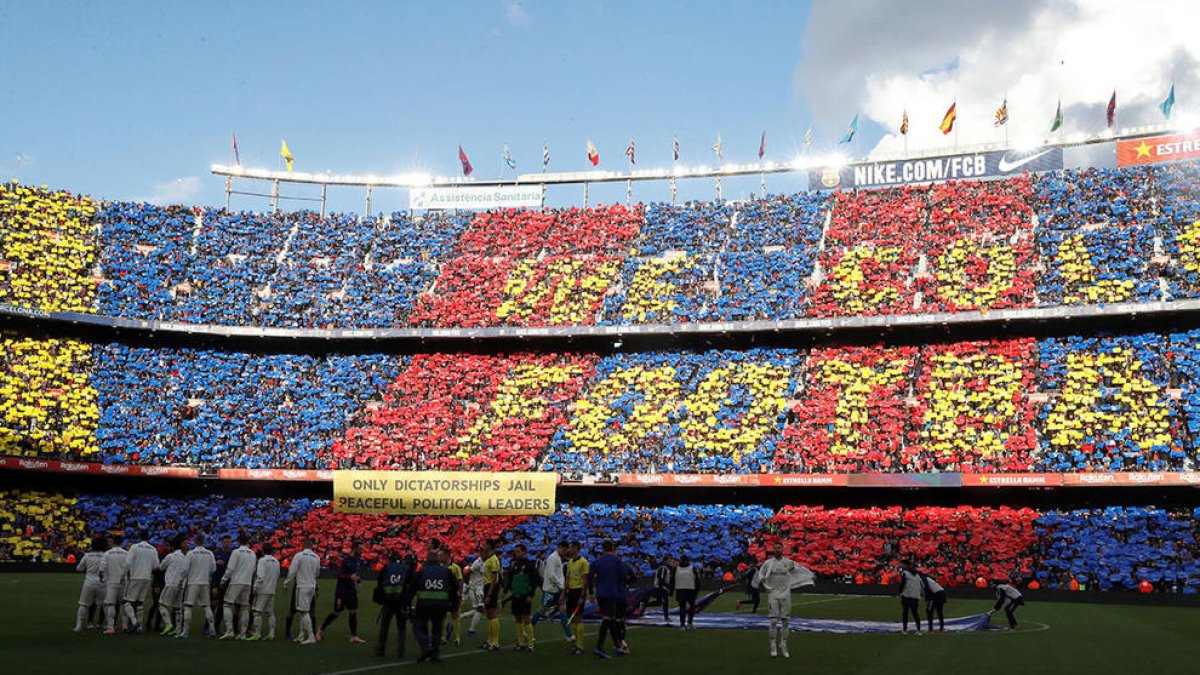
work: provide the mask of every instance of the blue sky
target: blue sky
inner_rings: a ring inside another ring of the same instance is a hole
[[[0,23],[0,179],[15,176],[17,152],[29,159],[19,168],[22,180],[112,198],[220,204],[224,181],[207,173],[210,164],[230,161],[230,131],[237,130],[243,165],[275,168],[281,136],[287,139],[301,171],[390,175],[412,171],[454,175],[458,143],[469,152],[479,178],[499,175],[502,145],[509,144],[521,171],[538,171],[543,141],[551,145],[551,170],[586,170],[585,145],[590,137],[602,152],[601,168],[623,169],[629,136],[636,137],[639,168],[669,165],[672,133],[679,134],[684,164],[714,163],[711,146],[720,131],[727,162],[754,161],[761,130],[767,131],[767,159],[789,160],[801,151],[805,129],[814,127],[816,153],[833,150],[850,117],[861,112],[860,134],[850,154],[945,148],[950,141],[935,129],[950,101],[957,101],[961,144],[995,142],[1005,137],[992,123],[993,110],[1007,95],[1013,139],[1043,140],[1059,99],[1066,114],[1065,134],[1103,130],[1103,106],[1116,88],[1121,126],[1162,122],[1156,107],[1173,81],[1179,89],[1174,122],[1200,126],[1200,42],[1193,38],[1200,7],[1194,0],[957,0],[677,1],[659,0],[465,0],[457,2],[179,2],[60,2],[5,0]],[[330,194],[332,209],[362,211],[362,191],[335,188]],[[793,174],[767,178],[771,193],[804,189],[805,177]],[[743,197],[760,187],[755,177],[724,181],[726,197]],[[680,197],[712,197],[711,180],[681,182]],[[624,184],[594,187],[592,201],[625,201]],[[581,201],[581,188],[551,188],[547,201],[555,205]],[[406,207],[404,191],[377,191],[376,208]],[[635,186],[635,198],[648,201],[669,196],[667,184]],[[1147,17],[1173,17],[1141,35],[1127,30]],[[264,209],[266,200],[235,196],[236,208]],[[913,127],[906,140],[895,132],[905,109]],[[284,193],[314,196],[318,188],[294,187]]]
[[[768,131],[768,158],[793,158],[809,123],[807,106],[794,81],[809,9],[807,2],[641,2],[631,1],[311,2],[81,2],[66,4],[8,1],[0,29],[0,58],[6,73],[0,109],[0,174],[12,177],[18,151],[29,159],[20,169],[22,181],[62,187],[106,198],[182,197],[198,203],[221,203],[224,182],[208,173],[209,164],[230,159],[230,132],[236,129],[243,165],[275,167],[280,137],[286,138],[301,171],[389,174],[421,169],[440,175],[457,173],[456,146],[465,146],[481,178],[499,174],[502,144],[508,143],[522,171],[539,170],[542,142],[550,143],[552,170],[582,170],[588,137],[602,150],[602,168],[625,168],[623,150],[634,135],[640,167],[669,165],[672,133],[679,134],[684,162],[712,163],[711,146],[720,130],[727,161],[753,161],[762,128]],[[362,210],[362,196],[358,191],[334,190],[330,194],[334,208]],[[593,189],[593,200],[624,200],[624,185]],[[726,196],[758,189],[757,178],[726,182]],[[377,207],[403,206],[402,191],[376,193]],[[803,177],[771,178],[772,190],[803,188]],[[711,195],[710,180],[681,185],[681,194]],[[667,186],[637,188],[636,197],[649,200],[667,196]],[[559,188],[552,201],[578,201],[577,189]],[[235,197],[234,206],[264,208],[263,201]]]

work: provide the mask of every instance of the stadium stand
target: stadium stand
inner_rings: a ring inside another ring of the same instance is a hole
[[[91,527],[75,508],[76,498],[57,493],[21,490],[0,491],[0,562],[64,562],[70,554],[85,550],[90,543]]]
[[[1200,509],[1119,506],[1090,509],[1044,509],[972,506],[856,507],[786,506],[776,510],[761,506],[715,504],[648,507],[611,504],[561,505],[553,515],[526,517],[413,516],[397,517],[335,513],[326,501],[267,497],[84,495],[12,490],[0,492],[0,562],[60,562],[86,549],[92,536],[107,535],[129,544],[143,528],[155,543],[203,532],[211,541],[245,532],[254,542],[272,541],[285,558],[297,552],[307,536],[317,540],[316,550],[327,565],[334,564],[356,541],[364,544],[364,558],[373,563],[394,549],[422,554],[434,539],[450,547],[456,559],[468,557],[483,539],[498,538],[505,555],[520,541],[542,556],[562,539],[583,541],[585,554],[594,555],[602,539],[613,539],[636,571],[647,577],[666,555],[690,554],[708,576],[718,577],[743,562],[762,559],[776,541],[782,541],[790,556],[812,568],[822,580],[857,584],[890,583],[899,560],[910,558],[948,586],[974,585],[979,577],[1025,583],[1035,579],[1048,588],[1066,590],[1074,580],[1081,588],[1133,592],[1144,579],[1161,592],[1193,594],[1200,590],[1200,547],[1195,526]]]
[[[1075,170],[981,182],[956,182],[871,191],[808,193],[731,201],[490,212],[471,217],[445,214],[378,216],[234,213],[216,209],[114,202],[101,206],[67,193],[9,184],[0,188],[0,301],[22,306],[206,324],[310,328],[545,326],[763,320],[1151,301],[1197,297],[1200,286],[1197,258],[1197,163],[1185,162],[1161,167]]]
[[[136,348],[114,343],[96,348],[94,382],[102,415],[96,435],[103,461],[110,463],[153,464],[204,464],[248,468],[278,467],[317,468],[319,454],[343,433],[348,418],[364,407],[368,399],[394,377],[399,365],[397,358],[383,355],[331,355],[319,358],[302,355],[260,355],[192,349],[158,349]]]
[[[644,507],[607,504],[592,504],[584,506],[562,505],[554,515],[528,519],[508,530],[504,536],[506,543],[502,548],[506,555],[517,542],[524,543],[540,557],[548,555],[560,540],[580,541],[587,556],[597,556],[602,540],[612,540],[635,571],[643,576],[650,576],[666,557],[687,554],[701,570],[711,574],[734,568],[731,564],[745,556],[750,539],[755,536],[772,514],[769,508],[760,506],[690,505],[662,507]]]
[[[91,459],[98,454],[97,427],[99,419],[98,392],[90,378],[93,347],[86,343],[68,340],[44,340],[6,337],[0,340],[0,454],[30,457],[64,457]]]
[[[49,311],[94,311],[98,279],[94,269],[97,251],[97,236],[91,220],[97,205],[89,199],[66,192],[20,185],[15,183],[0,183],[0,302],[16,306]]]
[[[299,469],[359,468],[504,471],[539,470],[566,473],[851,473],[1196,471],[1200,408],[1200,331],[1103,337],[1022,338],[909,346],[872,346],[619,353],[606,356],[586,353],[300,355],[148,347],[25,338],[0,341],[0,452],[9,455],[128,464]]]

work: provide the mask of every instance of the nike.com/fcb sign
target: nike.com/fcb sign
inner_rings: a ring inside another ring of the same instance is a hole
[[[860,188],[872,188],[967,179],[996,178],[1028,172],[1042,172],[1062,169],[1064,165],[1062,148],[1040,148],[1029,152],[1002,151],[885,162],[873,162],[837,168],[817,169],[809,171],[809,189]]]

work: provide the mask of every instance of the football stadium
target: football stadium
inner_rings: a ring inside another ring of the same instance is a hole
[[[339,39],[351,17],[429,24],[428,34],[393,49],[411,58],[450,25],[495,46],[404,66],[449,79],[524,68],[572,43],[573,25],[626,26],[630,43],[684,7],[506,1],[458,6],[248,6],[244,20],[287,26],[240,52],[243,36],[209,33],[225,17],[213,7],[131,18],[80,5],[59,20],[46,7],[13,7],[14,26],[55,20],[63,34],[12,36],[13,91],[65,68],[129,76],[126,84],[79,85],[94,105],[64,110],[42,99],[15,102],[1,136],[0,303],[0,651],[7,672],[388,673],[435,666],[447,672],[690,672],[735,675],[792,667],[819,673],[967,672],[1190,673],[1200,656],[1200,205],[1200,50],[1183,36],[1200,14],[1185,2],[1138,9],[1178,25],[1161,38],[1113,38],[1127,7],[1068,2],[972,20],[961,45],[895,62],[829,66],[841,39],[871,40],[866,19],[900,7],[752,3],[738,20],[710,1],[673,32],[768,23],[758,54],[785,37],[802,43],[806,56],[733,87],[743,98],[704,108],[727,90],[696,72],[724,51],[677,66],[689,120],[663,132],[654,100],[588,112],[595,135],[537,112],[542,100],[573,95],[572,66],[545,66],[545,83],[513,94],[504,78],[369,100],[351,89],[382,66],[349,48],[318,56],[336,67],[319,73],[349,119],[402,112],[432,130],[398,134],[435,157],[394,164],[365,130],[350,130],[356,150],[339,149],[325,105],[269,102],[290,92],[279,78],[319,57],[278,57],[271,78],[213,60],[206,96],[187,96],[177,73],[192,56],[245,64],[298,37]],[[498,107],[520,100],[531,132],[510,132],[477,110],[444,110],[451,122],[474,119],[469,133],[438,126],[439,106],[474,86]],[[1051,56],[1015,55],[1018,72],[979,52],[1024,22],[1060,41]],[[855,67],[879,91],[834,107],[812,102],[829,84],[804,73],[851,77]],[[180,148],[128,164],[84,155],[144,134]],[[601,74],[672,52],[599,42],[587,68]],[[200,173],[147,192],[139,164]],[[782,90],[778,113],[759,113],[744,90],[761,83]],[[939,33],[950,22],[937,2],[904,7]],[[137,82],[147,100],[113,109],[111,89]],[[1090,53],[1125,65],[1097,79]],[[76,29],[93,56],[61,52]]]

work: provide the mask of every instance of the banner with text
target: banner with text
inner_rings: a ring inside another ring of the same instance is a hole
[[[1200,132],[1187,133],[1118,141],[1117,146],[1117,158],[1119,167],[1200,158]]]
[[[418,211],[433,210],[485,210],[503,208],[541,208],[544,194],[544,187],[539,185],[525,186],[497,186],[491,187],[477,186],[414,188],[409,191],[409,209]]]
[[[910,184],[985,178],[997,178],[1029,172],[1060,170],[1064,168],[1063,149],[1058,147],[1026,151],[1000,151],[882,162],[869,162],[841,167],[818,168],[809,171],[809,189],[860,188],[879,188]]]
[[[340,470],[334,472],[334,507],[337,512],[375,514],[495,515],[548,515],[554,513],[557,474],[546,472],[528,472],[498,473],[426,471],[421,472]]]

